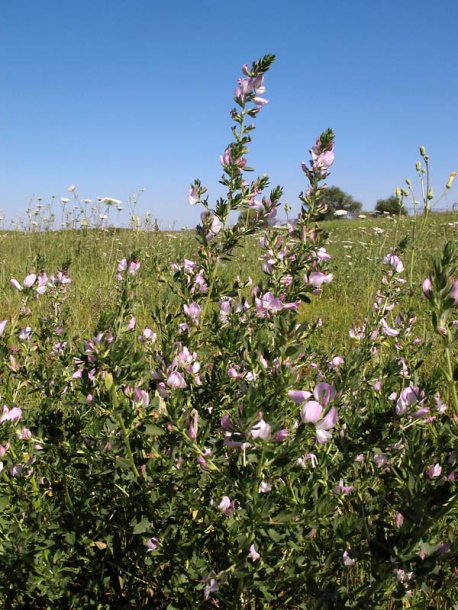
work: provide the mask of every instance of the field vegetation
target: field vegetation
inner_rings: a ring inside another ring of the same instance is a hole
[[[334,161],[334,134],[329,128],[318,137],[303,168],[306,182],[298,216],[284,227],[275,227],[282,194],[280,186],[269,191],[267,175],[248,180],[247,156],[256,117],[266,104],[264,79],[275,57],[267,56],[243,69],[234,96],[233,139],[220,157],[227,196],[212,207],[205,185],[195,179],[188,194],[189,203],[203,208],[196,231],[160,232],[151,224],[124,229],[109,228],[104,208],[120,202],[101,200],[93,227],[83,212],[78,226],[54,232],[37,218],[21,232],[5,231],[0,234],[2,313],[0,324],[0,607],[18,610],[249,608],[336,609],[458,608],[458,492],[455,478],[458,425],[456,342],[458,337],[458,221],[453,214],[433,214],[429,173],[421,212],[412,217],[346,218],[317,222],[326,211],[324,182]],[[231,223],[231,217],[248,212],[249,223]],[[408,191],[396,191],[400,202]]]

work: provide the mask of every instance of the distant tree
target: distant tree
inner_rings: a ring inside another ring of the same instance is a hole
[[[322,191],[319,201],[327,206],[327,210],[318,217],[318,220],[322,220],[345,216],[353,216],[359,213],[362,208],[362,204],[337,186],[331,186]],[[342,212],[338,214],[339,209],[348,213],[346,215]]]
[[[395,195],[393,195],[385,199],[381,199],[377,200],[375,207],[375,211],[379,213],[384,213],[386,212],[392,215],[407,215],[407,211],[404,206],[402,206],[400,202]]]

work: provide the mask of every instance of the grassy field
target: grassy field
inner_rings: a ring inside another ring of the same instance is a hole
[[[426,218],[362,218],[321,223],[331,260],[323,266],[335,279],[317,291],[317,263],[321,234],[309,231],[305,264],[296,268],[304,241],[284,259],[292,274],[261,283],[261,262],[280,254],[290,238],[282,227],[269,243],[276,253],[266,255],[256,236],[245,236],[232,259],[219,261],[221,242],[214,240],[199,260],[194,233],[115,229],[65,230],[57,232],[5,232],[0,235],[2,310],[0,317],[0,345],[3,410],[0,420],[0,553],[4,567],[0,588],[0,606],[15,608],[191,608],[404,608],[451,608],[456,600],[456,461],[458,406],[455,383],[455,300],[442,300],[444,334],[434,333],[421,286],[445,241],[456,241],[458,225],[453,214],[436,214]],[[68,284],[49,282],[46,295],[37,298],[43,278],[27,274],[55,274],[60,269],[73,280]],[[431,299],[442,295],[437,279],[444,278],[448,295],[457,271],[450,263],[448,276],[431,274]],[[191,260],[212,261],[203,292]],[[375,311],[365,334],[351,341],[348,329],[362,324]],[[299,268],[308,280],[307,291],[290,277]],[[280,302],[287,281],[299,287]],[[382,261],[392,251],[395,264]],[[205,298],[216,285],[213,301]]]
[[[186,258],[192,259],[197,250],[192,231],[170,232],[153,232],[122,229],[102,230],[70,230],[40,233],[5,232],[0,234],[1,286],[3,296],[2,317],[5,318],[17,311],[22,296],[10,287],[10,277],[23,278],[28,272],[46,269],[48,274],[68,265],[73,282],[69,289],[69,298],[72,304],[70,324],[73,332],[84,335],[92,331],[100,314],[112,298],[117,261],[133,252],[137,253],[142,264],[141,275],[145,278],[140,293],[140,324],[149,323],[151,307],[158,299],[167,298],[163,285],[157,281],[158,268]],[[324,323],[323,334],[326,345],[337,349],[346,342],[349,328],[356,322],[361,322],[369,312],[382,274],[382,258],[405,239],[406,245],[403,257],[407,282],[412,275],[412,289],[418,293],[430,267],[433,255],[440,251],[445,241],[458,238],[458,220],[455,214],[431,214],[425,221],[423,217],[373,218],[329,221],[320,224],[329,234],[327,249],[332,256],[330,268],[335,280],[325,288],[323,296],[314,298],[311,304],[303,307],[301,313],[302,318],[322,317]],[[248,237],[243,247],[237,251],[233,262],[221,265],[221,273],[232,275],[251,275],[255,280],[260,274],[260,253],[256,237]]]

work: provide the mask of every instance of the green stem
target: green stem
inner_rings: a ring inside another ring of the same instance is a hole
[[[125,426],[124,422],[120,414],[118,412],[117,419],[119,424],[122,430],[125,444],[130,464],[131,464],[132,470],[134,474],[137,478],[140,476],[135,464],[129,440],[128,431]]]
[[[116,417],[119,424],[123,433],[123,436],[126,449],[131,467],[134,474],[137,478],[140,476],[135,464],[133,456],[129,439],[129,434],[121,414],[117,411]],[[111,392],[113,407],[116,412],[119,405],[118,398],[114,382],[111,386]]]
[[[447,366],[447,375],[450,387],[452,394],[453,404],[456,416],[458,417],[458,397],[456,389],[456,385],[454,381],[453,370],[451,359],[450,347],[447,345],[445,345],[444,350]]]
[[[64,490],[64,493],[67,505],[70,510],[73,510],[73,503],[70,496],[68,488],[66,470],[62,455],[60,448],[58,448],[58,453],[59,463],[61,468],[62,474],[62,482]]]

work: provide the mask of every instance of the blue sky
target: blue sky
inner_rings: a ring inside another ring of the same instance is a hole
[[[186,196],[191,182],[198,177],[208,186],[211,201],[222,195],[220,155],[230,141],[232,97],[242,64],[272,52],[278,58],[265,80],[269,102],[257,119],[249,161],[258,174],[268,173],[272,184],[284,186],[284,198],[298,211],[297,196],[307,185],[299,163],[308,159],[315,137],[328,126],[336,133],[336,158],[328,184],[335,184],[362,202],[365,210],[372,210],[377,199],[387,197],[410,176],[416,186],[415,168],[420,144],[430,153],[434,191],[440,193],[452,170],[458,171],[457,110],[458,106],[457,39],[458,3],[454,0],[331,0],[321,3],[304,0],[270,0],[233,3],[214,0],[66,0],[23,0],[2,4],[0,23],[0,207],[8,218],[22,216],[33,193],[47,202],[56,196],[55,211],[59,213],[59,198],[68,196],[67,187],[74,183],[81,198],[112,197],[124,201],[144,187],[136,212],[157,217],[162,227],[192,225],[198,221],[199,209],[190,207]],[[458,198],[457,189],[452,189],[443,205],[451,206]]]

